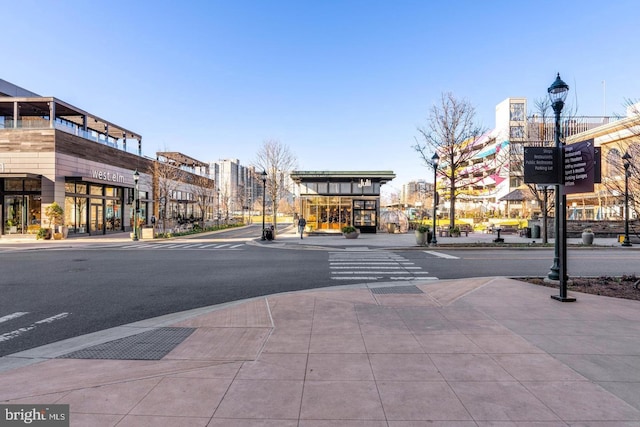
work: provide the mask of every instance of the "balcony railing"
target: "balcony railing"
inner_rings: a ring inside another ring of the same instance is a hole
[[[117,141],[112,138],[106,139],[104,135],[92,130],[85,130],[72,123],[56,119],[54,123],[55,129],[77,136],[81,138],[102,144],[124,151],[136,154],[136,147],[132,147],[134,151],[130,151],[118,145]],[[5,129],[29,129],[33,130],[38,129],[50,129],[49,119],[31,118],[27,120],[18,120],[14,122],[12,119],[4,119],[0,118],[0,130]]]

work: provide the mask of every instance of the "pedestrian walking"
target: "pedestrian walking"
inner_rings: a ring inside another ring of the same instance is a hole
[[[301,239],[303,239],[303,232],[306,225],[306,220],[301,216],[298,221],[298,230],[300,234]]]

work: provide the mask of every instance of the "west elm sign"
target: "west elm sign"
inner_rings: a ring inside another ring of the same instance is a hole
[[[92,178],[109,182],[121,183],[125,184],[125,179],[124,175],[116,172],[112,172],[101,170],[91,170]]]

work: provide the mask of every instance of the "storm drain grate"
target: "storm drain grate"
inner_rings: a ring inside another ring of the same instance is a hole
[[[412,285],[410,286],[399,286],[383,287],[371,288],[371,292],[375,294],[419,294],[424,293],[417,287]]]
[[[58,358],[89,359],[141,360],[160,360],[167,354],[186,339],[196,329],[192,328],[174,328],[168,327],[153,330],[100,344],[60,356]]]

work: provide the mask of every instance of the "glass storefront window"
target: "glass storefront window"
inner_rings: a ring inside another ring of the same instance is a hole
[[[22,233],[23,217],[22,219],[24,209],[23,200],[24,196],[4,196],[4,211],[3,215],[4,219],[4,234],[13,234]]]
[[[16,178],[5,178],[4,183],[4,190],[7,191],[22,191],[23,189],[23,183],[22,179]]]
[[[76,193],[79,194],[87,194],[87,186],[86,184],[78,183],[76,185]]]
[[[91,185],[90,188],[90,194],[93,195],[103,195],[103,187],[101,186],[95,185]]]
[[[25,179],[24,182],[24,190],[27,191],[40,191],[41,189],[41,180],[37,179]]]
[[[75,193],[75,183],[73,182],[65,182],[65,192],[68,193]]]

